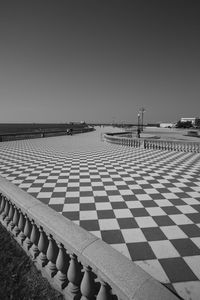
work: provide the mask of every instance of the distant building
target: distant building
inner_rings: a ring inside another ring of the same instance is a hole
[[[171,128],[175,126],[175,124],[173,123],[160,123],[160,127],[163,128]]]
[[[191,122],[191,124],[195,126],[198,122],[199,122],[200,118],[196,117],[191,117],[193,118],[181,118],[181,120],[179,121],[184,122]]]

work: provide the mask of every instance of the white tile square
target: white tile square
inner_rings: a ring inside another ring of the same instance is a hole
[[[119,225],[116,219],[100,219],[98,220],[99,224],[100,230],[111,230],[120,229]]]
[[[93,191],[93,195],[96,196],[107,196],[107,195],[106,191]]]
[[[88,197],[80,197],[79,199],[80,203],[94,203],[95,202],[94,197],[90,196],[86,196]]]
[[[143,216],[145,217],[135,217],[135,220],[140,228],[156,227],[158,227],[158,226],[155,221],[154,221],[152,217],[148,216]]]
[[[51,198],[52,192],[39,192],[37,196],[37,198]]]
[[[163,208],[157,207],[146,207],[147,212],[152,216],[159,216],[166,215],[166,213],[161,209]]]
[[[113,195],[115,196],[108,196],[110,202],[124,202],[124,200],[122,196],[118,195]]]
[[[180,257],[179,253],[177,251],[173,245],[172,245],[170,241],[166,240],[161,240],[163,241],[153,241],[149,242],[149,244],[151,247],[154,253],[158,259],[166,258],[179,257]]]
[[[173,205],[169,200],[165,199],[157,199],[159,200],[154,200],[155,203],[160,207],[166,207],[173,206]]]
[[[133,195],[133,192],[130,190],[121,190],[119,191],[121,195]]]
[[[159,192],[155,189],[150,188],[148,189],[144,189],[145,193],[150,194],[148,195],[155,194],[159,194]]]
[[[79,211],[80,209],[80,205],[77,203],[68,203],[70,204],[67,203],[65,204],[64,204],[63,208],[63,212]]]
[[[173,193],[162,193],[162,197],[163,196],[167,199],[176,199],[179,197],[177,196]]]
[[[80,193],[79,191],[69,192],[67,190],[66,194],[66,198],[75,197],[79,197]]]
[[[175,224],[180,225],[188,224],[192,224],[193,223],[186,215],[180,214],[176,214],[172,215],[169,215],[169,216]]]
[[[139,201],[127,201],[126,203],[127,207],[131,209],[132,208],[143,208],[143,206],[141,202]]]
[[[146,239],[141,229],[139,228],[133,228],[131,229],[121,229],[121,231],[126,243],[145,242],[146,240]]]
[[[55,187],[53,191],[54,192],[66,192],[67,190],[67,186],[65,187]]]
[[[65,198],[64,197],[56,198],[52,197],[49,202],[49,206],[51,204],[64,204],[65,202]]]
[[[80,211],[80,220],[96,220],[98,219],[97,214],[97,212],[95,211]]]
[[[97,210],[112,210],[112,207],[110,203],[108,202],[97,202],[95,203],[96,209]]]
[[[168,239],[178,239],[187,238],[187,236],[178,226],[174,225],[175,226],[161,226],[160,228]]]
[[[133,216],[129,209],[115,209],[113,210],[116,217],[119,218],[132,218]]]
[[[183,214],[198,213],[198,211],[194,209],[194,208],[189,205],[181,205],[177,206],[178,210],[182,212]],[[200,217],[199,220],[200,222]]]
[[[153,199],[147,194],[136,194],[137,199],[141,201],[148,201]]]

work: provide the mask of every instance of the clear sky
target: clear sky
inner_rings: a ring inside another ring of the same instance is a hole
[[[89,121],[110,122],[114,121],[136,122],[138,110],[143,106],[146,110],[144,118],[145,122],[175,121],[183,117],[200,116],[200,2],[195,0],[145,0],[46,0],[0,0],[0,122],[52,122]]]

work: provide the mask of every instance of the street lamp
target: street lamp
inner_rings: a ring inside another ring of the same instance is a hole
[[[137,131],[137,137],[140,138],[140,115],[138,112],[138,118]]]
[[[141,114],[141,131],[143,131],[143,117],[145,110],[146,109],[142,107],[139,111]]]

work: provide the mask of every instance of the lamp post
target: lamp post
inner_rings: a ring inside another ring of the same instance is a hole
[[[143,118],[145,110],[146,109],[142,107],[139,111],[141,114],[141,131],[143,131]]]
[[[140,138],[140,115],[138,112],[138,118],[137,131],[137,137]]]

